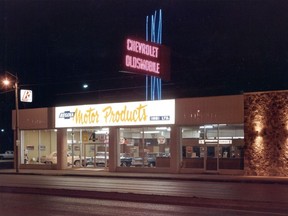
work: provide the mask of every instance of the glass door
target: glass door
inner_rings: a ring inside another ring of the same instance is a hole
[[[200,136],[199,143],[202,144],[201,150],[200,154],[204,155],[204,169],[207,171],[218,171],[219,167],[219,156],[218,158],[219,150],[219,134],[218,127],[217,123],[212,125],[206,125],[200,126]]]
[[[83,153],[84,151],[84,157],[86,160],[86,167],[103,168],[105,168],[109,166],[109,128],[100,128],[96,129],[91,129],[83,130],[82,132],[84,148]]]
[[[218,169],[218,160],[217,149],[218,149],[217,145],[206,144],[206,170],[209,171],[217,171]]]

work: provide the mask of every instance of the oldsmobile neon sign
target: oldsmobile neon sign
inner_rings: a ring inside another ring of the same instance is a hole
[[[117,103],[107,104],[87,105],[56,107],[55,110],[55,128],[76,127],[85,127],[104,126],[139,125],[152,125],[175,124],[175,100],[158,100],[156,101],[145,101],[137,102]]]
[[[124,56],[123,69],[121,72],[135,73],[145,75],[155,76],[161,78],[165,80],[170,80],[170,50],[166,47],[162,45],[138,39],[127,38],[125,42],[124,51]]]

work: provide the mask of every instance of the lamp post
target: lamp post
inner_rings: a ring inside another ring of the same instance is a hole
[[[16,111],[15,118],[16,116],[15,121],[16,119],[15,126],[16,133],[15,142],[15,159],[16,173],[19,173],[19,155],[18,157],[19,152],[18,151],[20,143],[19,136],[19,114],[18,97],[18,76],[6,71],[6,73],[7,73],[15,78],[15,81],[13,87],[15,90],[15,109]],[[3,81],[3,84],[7,86],[10,84],[10,79],[9,81],[6,77]]]

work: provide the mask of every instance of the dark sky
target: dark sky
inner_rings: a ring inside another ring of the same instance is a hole
[[[191,0],[50,0],[0,0],[0,76],[6,70],[18,74],[21,85],[33,90],[34,102],[30,104],[20,104],[20,108],[53,106],[80,103],[84,101],[91,103],[137,100],[145,100],[145,77],[137,75],[119,73],[123,43],[125,36],[135,36],[145,38],[145,17],[153,14],[156,10],[163,9],[163,44],[171,48],[171,81],[163,83],[163,99],[168,98],[193,97],[217,95],[238,94],[243,92],[287,89],[288,77],[288,1],[204,0],[195,1]],[[13,93],[1,94],[1,109],[11,109],[13,105]],[[82,90],[83,81],[89,83],[89,89]]]
[[[195,97],[240,94],[244,92],[288,89],[288,1],[232,0],[152,0],[0,0],[0,76],[4,76],[4,70],[18,75],[22,88],[33,89],[34,99],[33,103],[19,103],[20,108],[44,107],[84,103],[100,103],[137,100],[145,100],[145,76],[120,73],[124,38],[131,35],[145,39],[145,18],[162,8],[163,16],[163,32],[162,43],[171,48],[171,81],[167,82],[163,81],[163,99],[187,97]],[[0,133],[0,151],[12,147],[11,110],[16,108],[14,93],[0,87],[0,127],[9,133]],[[89,88],[84,91],[81,85],[85,82],[89,84]]]

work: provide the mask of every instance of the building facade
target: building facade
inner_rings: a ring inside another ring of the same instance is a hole
[[[278,92],[255,93],[240,95],[180,99],[170,100],[130,102],[106,104],[82,105],[33,109],[21,109],[19,113],[20,142],[19,151],[19,163],[20,169],[80,169],[101,169],[110,172],[138,172],[161,173],[207,173],[258,175],[276,175],[287,176],[287,117],[285,121],[282,116],[287,116],[287,91]],[[273,115],[269,116],[271,107],[273,107]],[[258,123],[265,119],[266,124]],[[264,149],[269,149],[269,153],[265,153]],[[260,135],[263,142],[258,141]],[[262,124],[262,130],[258,129]],[[267,126],[272,124],[271,129]],[[258,132],[254,132],[256,127]],[[272,132],[277,129],[277,133]]]

